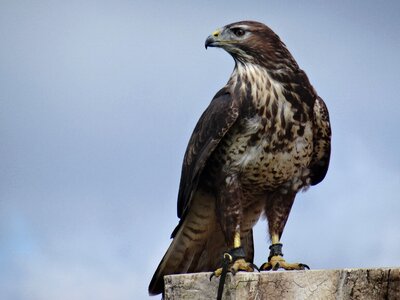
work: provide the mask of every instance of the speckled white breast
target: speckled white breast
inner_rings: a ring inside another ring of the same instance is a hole
[[[309,174],[308,166],[311,160],[312,144],[312,134],[311,125],[306,126],[304,135],[300,137],[296,137],[294,141],[286,142],[278,139],[278,134],[270,135],[260,129],[252,134],[251,131],[245,133],[239,131],[233,135],[235,141],[230,147],[229,152],[232,156],[229,164],[224,167],[229,168],[240,176],[243,188],[251,189],[256,193],[278,188],[287,189],[296,191],[303,187],[308,185],[307,178]],[[254,145],[249,145],[249,141],[254,133],[262,136]],[[243,121],[249,124],[254,122],[252,119]]]
[[[247,76],[247,78],[254,78],[251,87],[252,102],[257,112],[243,119],[233,128],[229,138],[232,142],[229,146],[230,163],[225,166],[239,175],[244,189],[250,190],[259,193],[278,188],[285,192],[289,190],[296,191],[309,185],[309,171],[308,167],[311,161],[313,144],[312,120],[295,120],[294,116],[296,109],[285,99],[283,86],[269,77],[265,70],[251,66],[244,69],[238,69],[238,76]],[[304,130],[303,134],[297,134],[301,126]],[[243,94],[249,95],[244,91],[248,87],[242,86]],[[238,84],[240,84],[246,80],[238,80]]]

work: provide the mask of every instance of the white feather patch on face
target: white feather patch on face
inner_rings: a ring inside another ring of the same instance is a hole
[[[237,25],[231,26],[231,29],[239,28],[245,30],[247,30],[251,28],[249,25],[241,24],[239,25]]]

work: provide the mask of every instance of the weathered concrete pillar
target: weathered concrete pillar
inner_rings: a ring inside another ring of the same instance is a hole
[[[353,269],[331,270],[285,271],[251,273],[238,272],[235,276],[228,274],[225,285],[223,299],[241,300],[256,299],[294,299],[298,300],[305,299],[372,299],[400,299],[400,268],[380,268],[376,269]],[[216,299],[219,279],[215,278],[209,281],[210,273],[196,273],[189,274],[165,276],[165,300],[186,299]]]

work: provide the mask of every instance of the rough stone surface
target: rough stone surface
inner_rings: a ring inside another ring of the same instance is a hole
[[[376,269],[353,269],[331,270],[289,271],[250,273],[239,272],[234,276],[228,274],[225,285],[223,299],[233,299],[237,300],[258,299],[343,299],[400,299],[400,268],[380,268]],[[165,300],[182,299],[216,299],[219,279],[214,277],[210,282],[209,278],[211,273],[186,274],[165,276]]]

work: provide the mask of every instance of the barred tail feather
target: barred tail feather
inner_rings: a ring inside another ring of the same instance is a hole
[[[204,255],[205,245],[209,236],[215,229],[216,220],[215,219],[215,200],[213,196],[200,191],[197,191],[192,200],[192,204],[188,213],[185,217],[183,221],[174,232],[176,233],[172,242],[154,274],[149,286],[149,295],[156,295],[162,293],[164,289],[164,285],[163,276],[171,274],[178,274],[192,272],[207,271],[209,266],[208,260]]]
[[[164,292],[164,275],[175,274],[215,271],[220,266],[223,254],[225,251],[229,250],[220,226],[216,219],[215,212],[215,197],[199,190],[195,195],[192,201],[192,205],[189,212],[183,220],[174,231],[174,237],[172,242],[154,274],[149,286],[149,295],[156,295]],[[246,253],[246,261],[253,262],[254,253],[253,244],[253,234],[251,229],[242,233],[242,244]]]

